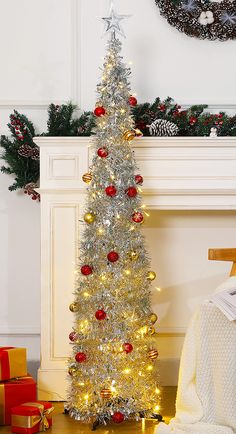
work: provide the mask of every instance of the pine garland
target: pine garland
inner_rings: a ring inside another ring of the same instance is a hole
[[[217,127],[217,136],[236,136],[236,115],[230,116],[223,112],[216,114],[206,113],[207,105],[194,105],[187,109],[182,109],[173,99],[169,97],[162,101],[158,96],[153,103],[148,103],[138,104],[132,108],[132,112],[136,127],[142,131],[145,136],[150,136],[149,126],[158,119],[164,120],[176,125],[178,129],[178,136],[209,136],[212,127]],[[10,123],[7,124],[10,131],[10,137],[3,135],[0,141],[2,152],[1,158],[5,163],[1,168],[1,172],[10,175],[14,175],[14,183],[8,187],[10,191],[22,189],[35,200],[39,198],[39,194],[33,189],[38,186],[39,180],[39,149],[32,139],[36,134],[33,123],[24,115],[15,110],[10,116]],[[51,104],[48,109],[48,113],[47,132],[42,134],[42,136],[89,136],[93,134],[95,123],[95,117],[93,113],[89,111],[85,112],[78,118],[76,115],[76,106],[71,103],[60,105]]]

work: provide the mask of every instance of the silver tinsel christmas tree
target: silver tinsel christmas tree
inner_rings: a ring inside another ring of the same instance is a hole
[[[159,393],[155,363],[158,356],[154,324],[157,320],[156,314],[152,312],[150,300],[151,284],[157,275],[151,270],[141,230],[145,215],[140,196],[140,186],[143,180],[141,175],[137,174],[135,161],[130,142],[134,137],[134,124],[131,114],[131,106],[137,103],[136,98],[131,95],[129,82],[130,70],[125,65],[120,54],[121,44],[116,33],[122,33],[120,22],[125,16],[117,15],[112,5],[110,16],[104,19],[111,37],[108,46],[101,83],[98,86],[98,98],[95,114],[97,118],[96,135],[94,139],[95,154],[90,172],[83,176],[83,180],[89,184],[87,203],[84,218],[86,225],[82,244],[78,271],[79,277],[75,292],[75,299],[70,308],[76,316],[73,330],[70,335],[70,339],[73,343],[73,353],[69,360],[69,375],[70,383],[68,400],[66,407],[72,417],[78,420],[105,423],[110,420],[119,423],[126,419],[137,419],[159,412]]]

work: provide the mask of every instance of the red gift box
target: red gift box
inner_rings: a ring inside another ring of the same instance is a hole
[[[3,381],[18,377],[22,377],[27,376],[26,348],[3,347],[0,347],[0,381]]]
[[[37,401],[35,402],[29,402],[19,406],[12,408],[12,433],[18,433],[33,434],[38,432],[45,431],[52,426],[52,418],[51,414],[54,409],[51,403],[42,401]]]
[[[0,425],[11,425],[11,408],[22,404],[31,401],[35,401],[37,393],[36,390],[36,383],[31,376],[27,376],[19,379],[6,381],[7,382],[0,383]]]

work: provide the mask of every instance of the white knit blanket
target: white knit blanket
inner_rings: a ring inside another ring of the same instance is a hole
[[[230,322],[219,309],[209,302],[205,302],[197,311],[191,323],[186,336],[181,359],[175,418],[171,420],[170,425],[160,424],[156,430],[156,434],[224,434],[231,434],[236,433],[236,321]],[[236,285],[236,278],[234,277],[225,282],[224,289]]]

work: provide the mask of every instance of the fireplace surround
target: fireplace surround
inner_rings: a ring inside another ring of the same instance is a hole
[[[152,253],[166,245],[162,255],[160,251],[152,264],[157,260],[161,282],[166,289],[165,296],[156,287],[153,291],[153,305],[158,314],[158,303],[160,303],[161,317],[159,327],[160,368],[162,383],[166,385],[176,385],[177,379],[179,357],[190,314],[206,295],[201,278],[206,278],[205,282],[214,287],[226,272],[225,264],[213,264],[211,277],[204,268],[205,261],[193,277],[195,288],[190,298],[183,277],[178,283],[173,280],[181,275],[181,267],[190,267],[195,258],[194,251],[198,256],[209,247],[235,247],[236,240],[233,229],[236,206],[236,139],[228,137],[213,138],[205,137],[148,138],[136,139],[132,144],[138,165],[145,180],[143,188],[143,201],[152,214],[145,230]],[[72,327],[73,317],[68,308],[73,298],[74,276],[75,264],[78,258],[78,248],[83,228],[82,214],[86,196],[86,185],[82,180],[82,176],[88,169],[92,154],[91,138],[65,137],[36,137],[35,142],[40,148],[41,237],[41,364],[38,375],[39,399],[64,400],[66,395],[66,362],[70,349],[68,342],[68,335]],[[161,228],[155,238],[152,234],[152,230],[157,227]],[[176,297],[172,305],[168,304],[168,298]],[[197,274],[199,274],[199,292],[197,288]],[[214,237],[220,245],[214,246]],[[176,316],[174,306],[180,311]],[[184,220],[184,229],[179,230]],[[168,280],[168,275],[172,275],[172,279]],[[168,232],[171,236],[165,237]]]

